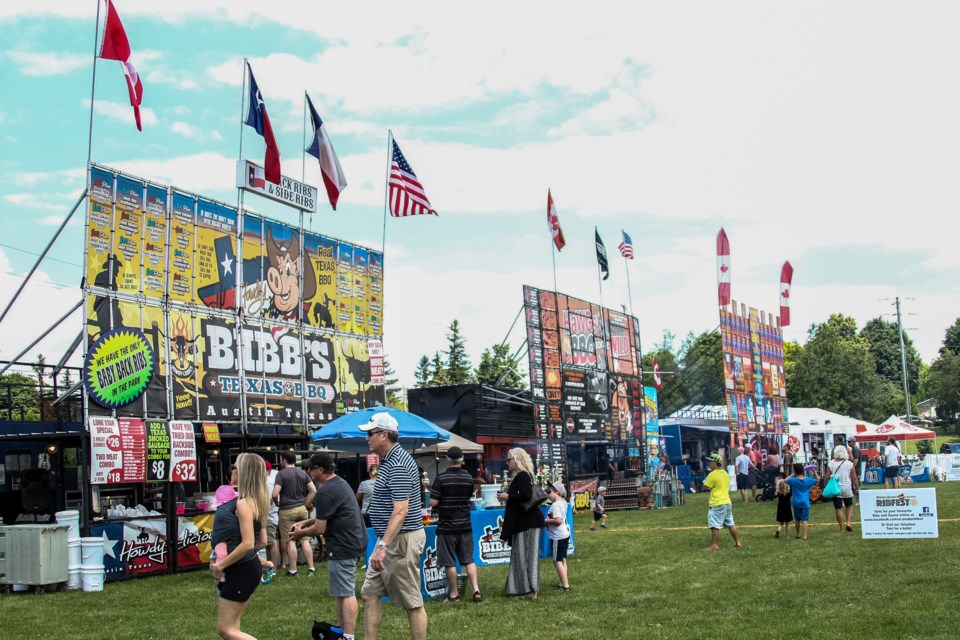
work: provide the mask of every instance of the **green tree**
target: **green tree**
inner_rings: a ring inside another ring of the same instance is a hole
[[[927,389],[930,396],[936,399],[938,420],[946,430],[960,433],[960,421],[958,417],[960,413],[960,355],[951,349],[945,347],[939,356],[930,367]]]
[[[435,354],[431,364],[431,378],[427,386],[433,387],[438,386],[443,386],[451,384],[448,374],[446,366],[438,350]]]
[[[465,347],[465,339],[460,332],[459,320],[455,319],[450,324],[447,336],[449,346],[446,352],[447,358],[446,364],[447,384],[465,384],[473,381],[472,368]]]
[[[423,355],[420,360],[414,373],[415,382],[418,388],[429,386],[429,383],[433,376],[431,370],[430,359],[425,355]]]
[[[949,350],[956,354],[960,354],[960,317],[946,331],[945,339],[941,348],[941,354],[945,350]]]
[[[684,342],[681,352],[681,370],[679,378],[679,392],[683,405],[725,405],[725,389],[724,382],[721,337],[719,331],[711,331],[695,336],[691,333]]]
[[[675,388],[678,380],[677,371],[678,367],[675,354],[668,348],[664,348],[647,353],[642,359],[644,375],[643,380],[644,386],[655,387],[653,372],[653,358],[657,358],[658,367],[661,373],[662,387],[658,393],[658,416],[666,417],[684,405],[683,398]],[[666,345],[666,340],[660,346]]]
[[[869,321],[860,332],[860,336],[868,340],[870,351],[877,363],[877,372],[882,378],[902,387],[902,363],[899,337],[896,324],[888,322],[880,318],[876,318]],[[904,331],[904,352],[906,359],[908,388],[911,394],[917,394],[919,383],[919,373],[923,363],[908,335]]]
[[[35,421],[40,419],[38,385],[37,380],[21,373],[13,373],[0,376],[0,420],[28,420]]]
[[[798,355],[792,376],[787,385],[789,405],[800,407],[815,407],[878,423],[888,417],[891,406],[897,398],[893,385],[877,375],[876,364],[866,339],[857,335],[855,320],[835,313],[823,324],[811,326],[806,344]],[[899,399],[902,405],[902,391]]]
[[[801,353],[803,348],[799,343],[793,342],[784,342],[784,374],[788,388],[794,372],[796,361]]]
[[[385,355],[383,362],[385,381],[386,399],[387,405],[394,408],[406,410],[406,396],[404,391],[395,372]]]
[[[526,375],[518,369],[518,362],[512,355],[509,345],[503,344],[496,344],[482,352],[480,364],[474,372],[474,376],[477,382],[482,384],[493,385],[515,389],[526,388]]]

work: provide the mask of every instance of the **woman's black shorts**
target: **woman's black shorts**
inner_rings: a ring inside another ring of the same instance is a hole
[[[849,507],[853,506],[853,497],[832,497],[834,508],[836,509],[840,509],[844,507]]]
[[[261,565],[257,556],[234,564],[225,570],[225,581],[218,583],[218,597],[240,603],[247,601],[260,583],[261,575]]]

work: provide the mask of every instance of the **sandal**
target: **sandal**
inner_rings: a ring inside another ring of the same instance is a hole
[[[446,602],[460,602],[461,598],[459,594],[458,595],[453,597],[447,596],[446,598]]]
[[[483,598],[483,597],[480,591],[475,591],[472,596],[473,602],[482,602]]]

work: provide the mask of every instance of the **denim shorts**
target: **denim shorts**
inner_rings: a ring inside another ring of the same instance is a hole
[[[733,527],[735,525],[732,513],[732,504],[728,503],[708,508],[708,527],[712,529],[720,529],[726,527]]]
[[[809,521],[810,507],[793,506],[794,518],[798,521]]]

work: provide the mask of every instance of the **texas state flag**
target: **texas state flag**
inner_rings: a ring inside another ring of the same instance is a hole
[[[327,135],[323,122],[315,109],[308,95],[307,100],[314,129],[314,138],[312,144],[305,151],[319,160],[323,180],[331,206],[335,210],[340,193],[348,185],[331,141]]]

